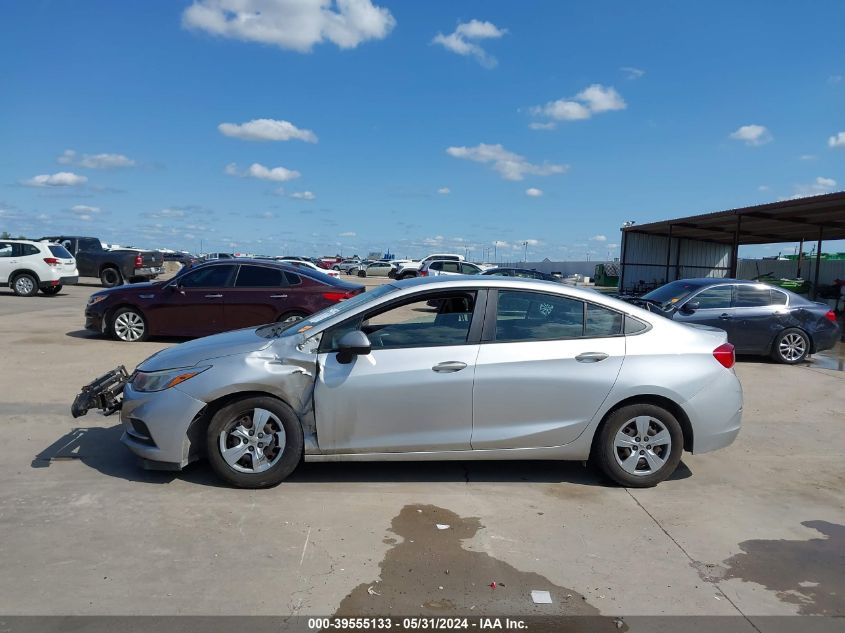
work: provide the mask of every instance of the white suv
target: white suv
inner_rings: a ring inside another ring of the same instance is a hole
[[[423,265],[418,272],[418,276],[422,277],[448,275],[477,275],[484,271],[480,266],[471,263],[449,260],[438,260],[428,262]]]
[[[439,260],[458,261],[464,261],[464,256],[456,254],[433,254],[428,256],[419,262],[412,262],[407,264],[396,271],[395,278],[400,280],[419,276],[419,271],[428,263]]]
[[[64,285],[77,284],[79,275],[75,259],[63,246],[44,241],[40,242],[25,240],[0,240],[0,284],[8,284],[18,296],[33,296],[40,290],[47,295],[57,295]]]

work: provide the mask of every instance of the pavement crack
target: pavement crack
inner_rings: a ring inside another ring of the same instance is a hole
[[[693,558],[686,550],[663,526],[657,519],[633,494],[629,488],[625,488],[626,492],[639,507],[670,540],[684,555],[690,561],[690,565],[694,568],[698,569],[697,565],[701,563]],[[739,607],[721,588],[717,580],[714,579],[710,581],[718,589],[721,594],[731,605],[745,620],[755,630],[761,633],[760,629],[751,620]]]

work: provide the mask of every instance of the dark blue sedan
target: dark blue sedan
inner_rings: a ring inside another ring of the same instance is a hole
[[[813,302],[787,290],[752,281],[729,279],[702,278],[673,281],[631,301],[642,304],[650,310],[677,321],[712,326],[726,331],[738,354],[767,355],[782,363],[795,364],[803,361],[810,354],[833,347],[842,335],[835,314],[827,305]]]

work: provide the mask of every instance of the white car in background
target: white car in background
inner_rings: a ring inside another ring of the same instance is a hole
[[[305,268],[319,272],[331,277],[337,278],[340,274],[337,270],[320,268],[311,262],[297,259],[290,259],[282,257],[280,258],[276,258],[276,261],[300,268]]]
[[[476,264],[467,262],[448,260],[437,260],[425,263],[418,272],[418,276],[423,277],[449,275],[474,275],[481,274],[484,269]]]
[[[398,280],[411,278],[419,276],[419,272],[426,263],[439,260],[461,261],[465,260],[464,256],[456,254],[432,254],[423,259],[419,262],[412,262],[404,266],[397,271],[394,277]]]
[[[15,240],[0,240],[0,284],[6,284],[19,296],[34,296],[39,290],[46,295],[57,295],[64,286],[78,283],[78,272],[75,258],[63,246],[45,241]]]
[[[357,273],[357,277],[388,277],[393,268],[390,261],[375,261],[358,268]]]

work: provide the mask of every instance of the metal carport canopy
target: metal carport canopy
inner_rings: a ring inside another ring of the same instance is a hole
[[[625,231],[655,235],[708,241],[737,246],[741,245],[808,241],[845,239],[845,191],[828,194],[787,200],[771,203],[627,227]]]

